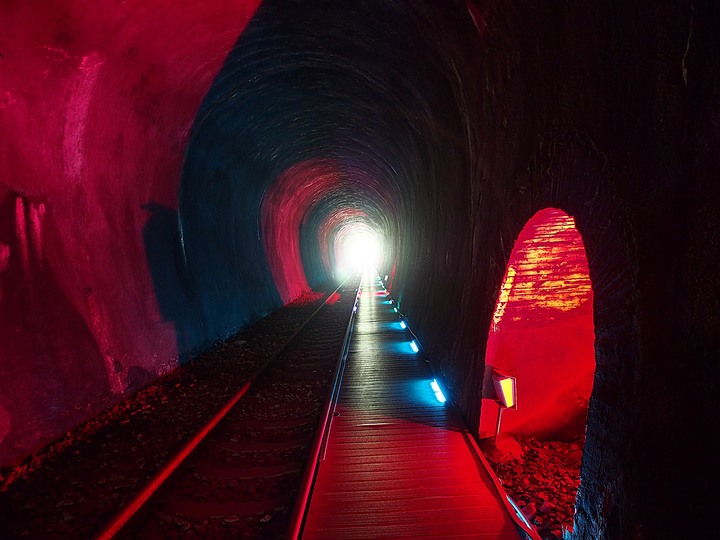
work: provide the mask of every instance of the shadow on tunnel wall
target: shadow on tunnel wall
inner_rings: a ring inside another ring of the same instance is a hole
[[[181,361],[186,359],[195,346],[202,342],[202,335],[197,329],[203,327],[194,305],[193,296],[185,267],[181,263],[181,256],[177,210],[155,203],[148,203],[142,207],[151,214],[142,230],[143,242],[152,279],[157,303],[163,319],[174,323],[177,340],[177,348]]]
[[[270,302],[260,304],[246,301],[245,303],[217,302],[217,298],[223,298],[223,289],[219,288],[210,291],[202,289],[229,255],[219,246],[218,250],[208,249],[205,253],[205,263],[197,266],[194,276],[184,259],[177,210],[155,203],[148,203],[142,207],[151,214],[142,232],[148,263],[153,282],[156,299],[163,319],[174,323],[180,362],[185,361],[194,354],[231,335],[262,317],[281,304],[277,291],[272,290],[264,298],[270,298]],[[227,283],[226,294],[245,289],[245,298],[249,297],[254,290],[239,278],[235,284]],[[214,298],[216,303],[208,302]]]

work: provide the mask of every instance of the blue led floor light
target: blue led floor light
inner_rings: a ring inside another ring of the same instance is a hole
[[[431,383],[431,387],[434,393],[437,400],[441,403],[445,403],[446,399],[440,387],[435,378]]]

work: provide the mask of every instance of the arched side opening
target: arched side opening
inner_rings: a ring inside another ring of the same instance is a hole
[[[562,527],[570,528],[578,484],[588,406],[595,370],[593,308],[593,295],[584,245],[573,218],[559,209],[547,208],[534,215],[522,230],[513,248],[498,297],[488,337],[482,409],[479,432],[490,459],[510,494],[518,500],[528,518],[533,519],[548,539]],[[515,381],[515,393],[508,409],[503,409],[497,440],[498,416],[502,398],[496,390],[505,376]]]

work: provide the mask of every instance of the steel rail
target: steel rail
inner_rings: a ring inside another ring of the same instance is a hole
[[[156,491],[160,488],[194,450],[248,391],[266,369],[284,352],[307,325],[327,304],[329,299],[341,289],[353,275],[351,274],[331,293],[327,295],[323,302],[283,344],[258,368],[250,375],[248,379],[240,388],[206,424],[164,465],[148,482],[132,500],[120,510],[96,537],[96,540],[109,540],[115,537],[139,511]]]

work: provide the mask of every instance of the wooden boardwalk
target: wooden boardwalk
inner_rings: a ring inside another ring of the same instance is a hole
[[[335,417],[331,427],[325,460],[320,464],[303,532],[303,539],[453,538],[504,539],[526,538],[507,511],[487,472],[474,453],[462,422],[450,407],[439,402],[430,386],[432,378],[429,366],[411,348],[412,335],[402,328],[377,276],[366,274],[346,369]]]

